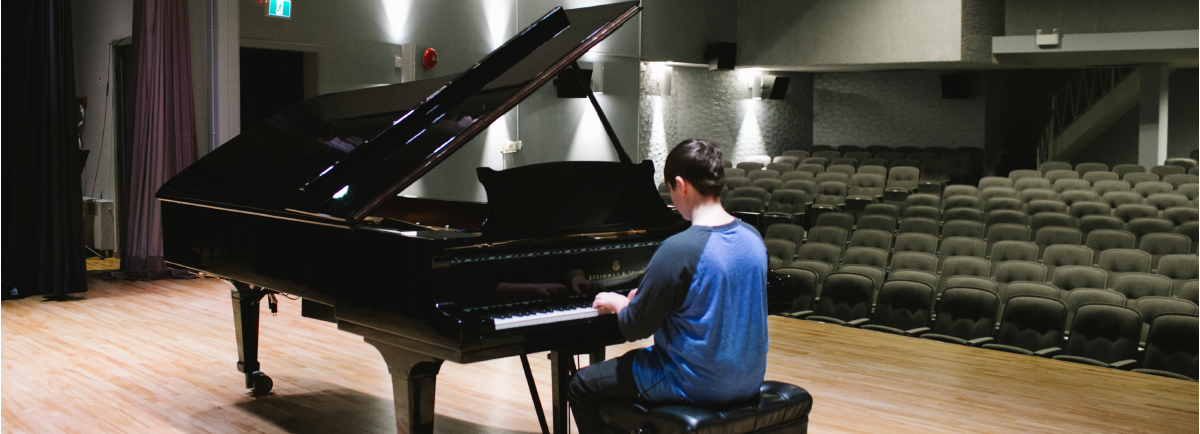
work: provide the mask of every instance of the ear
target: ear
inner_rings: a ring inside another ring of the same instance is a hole
[[[688,190],[692,187],[680,176],[675,176],[675,183],[676,187],[682,195],[686,195]]]

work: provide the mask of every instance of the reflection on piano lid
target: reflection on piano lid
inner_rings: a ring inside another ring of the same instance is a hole
[[[164,200],[279,217],[334,222],[352,226],[368,218],[402,191],[625,23],[640,10],[636,1],[578,9],[553,9],[467,71],[458,75],[319,96],[296,104],[249,128],[164,184],[157,196]],[[607,204],[645,201],[641,193],[615,195]],[[524,229],[503,223],[502,217],[493,225],[500,233]],[[628,215],[619,213],[593,219],[608,224]],[[652,221],[664,217],[660,213],[647,218]]]

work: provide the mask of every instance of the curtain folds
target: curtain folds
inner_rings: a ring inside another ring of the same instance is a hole
[[[150,280],[173,276],[164,261],[159,204],[154,195],[166,181],[192,163],[196,158],[187,10],[187,2],[178,0],[135,0],[133,45],[136,58],[136,72],[134,126],[131,160],[131,174],[127,226],[123,236],[124,258],[122,266],[129,279]]]
[[[5,87],[16,97],[5,101],[8,129],[4,131],[3,243],[3,299],[19,298],[37,294],[51,294],[59,296],[87,290],[84,250],[81,167],[77,135],[70,4],[69,0],[40,0],[14,3],[16,18],[10,22],[17,30],[15,48],[18,57],[9,62],[15,66],[4,73]]]

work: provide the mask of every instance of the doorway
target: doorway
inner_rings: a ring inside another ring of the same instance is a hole
[[[287,107],[299,102],[305,98],[305,52],[241,47],[240,52],[240,115],[241,129],[246,132],[256,124]]]

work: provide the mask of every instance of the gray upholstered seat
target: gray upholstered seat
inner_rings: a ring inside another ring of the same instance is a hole
[[[1033,296],[1019,296],[1010,299],[1003,307],[1003,313],[1000,319],[1000,327],[996,334],[996,339],[990,343],[984,344],[982,348],[1034,356],[1051,357],[1061,352],[1062,337],[1065,331],[1067,315],[1067,306],[1062,302],[1052,298]]]
[[[928,328],[934,294],[934,289],[930,286],[921,282],[896,280],[886,282],[882,285],[876,300],[870,323],[860,326],[864,329],[904,335],[917,335],[929,329]]]
[[[1195,381],[1199,378],[1197,358],[1197,343],[1200,339],[1200,327],[1196,315],[1174,314],[1163,314],[1153,319],[1146,341],[1144,357],[1140,368],[1133,371],[1136,372]]]
[[[1108,249],[1101,253],[1098,264],[1098,268],[1107,274],[1106,285],[1107,288],[1113,288],[1116,282],[1116,278],[1123,273],[1148,273],[1151,269],[1151,255],[1143,251],[1131,249]]]
[[[1062,354],[1054,357],[1055,359],[1104,367],[1131,369],[1135,366],[1138,350],[1139,338],[1142,320],[1138,312],[1128,307],[1103,304],[1093,304],[1080,307],[1074,315],[1067,344]]]
[[[1106,288],[1108,274],[1103,270],[1087,266],[1061,266],[1056,269],[1051,281],[1054,286],[1065,291],[1070,291],[1081,288],[1098,289],[1102,289]]]
[[[908,233],[918,233],[932,235],[936,239],[940,229],[940,225],[937,220],[927,218],[911,217],[906,217],[899,223],[898,233],[902,235]]]
[[[922,338],[966,345],[981,345],[990,341],[999,307],[999,297],[993,292],[963,287],[949,288],[943,293],[937,308],[937,317],[930,332],[922,335]]]
[[[938,263],[938,258],[934,255],[926,252],[908,251],[897,251],[892,258],[890,268],[893,272],[900,270],[918,270],[930,272],[936,272]]]
[[[896,253],[913,251],[933,254],[937,253],[938,238],[935,236],[925,233],[909,232],[911,233],[902,233],[895,238],[894,249]]]
[[[1093,262],[1094,253],[1089,247],[1070,244],[1057,244],[1046,247],[1042,259],[1042,264],[1047,267],[1047,276],[1052,276],[1057,268],[1061,266],[1073,265],[1084,266],[1090,266]]]

